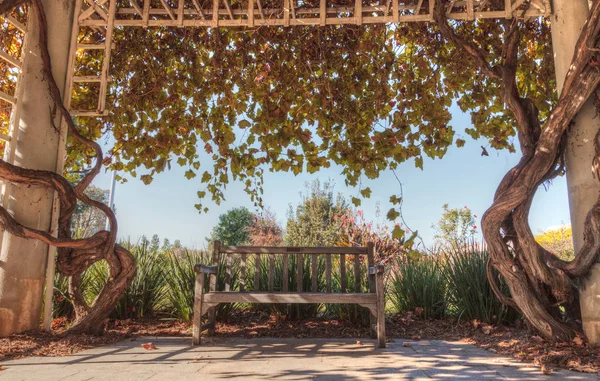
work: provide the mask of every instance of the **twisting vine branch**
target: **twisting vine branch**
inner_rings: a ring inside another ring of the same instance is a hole
[[[572,328],[562,323],[556,305],[569,305],[577,296],[573,284],[573,278],[584,275],[596,260],[600,246],[600,199],[588,216],[586,225],[585,246],[571,264],[560,261],[536,243],[528,222],[529,212],[534,195],[540,185],[563,171],[565,142],[569,124],[600,83],[600,71],[592,63],[597,61],[595,48],[600,32],[600,2],[594,2],[587,22],[576,46],[573,61],[557,106],[552,112],[542,128],[537,107],[532,100],[520,96],[517,85],[518,54],[520,38],[519,23],[515,20],[505,23],[505,30],[502,63],[493,66],[489,63],[485,51],[460,37],[448,24],[443,4],[438,0],[435,9],[435,18],[443,36],[473,57],[483,73],[494,79],[502,79],[505,103],[515,118],[523,158],[505,176],[498,187],[493,204],[483,216],[482,227],[490,252],[489,275],[493,266],[497,268],[507,283],[513,299],[506,299],[490,276],[494,291],[504,303],[515,306],[522,312],[530,324],[548,339],[569,339],[574,333]],[[600,152],[597,140],[595,164],[600,162]]]
[[[33,9],[39,24],[39,35],[40,53],[42,60],[42,77],[47,86],[49,95],[59,111],[62,120],[66,125],[70,136],[78,143],[94,152],[94,165],[78,184],[73,186],[62,176],[53,172],[20,168],[0,160],[0,178],[8,182],[32,184],[49,188],[57,192],[60,202],[59,226],[57,238],[47,232],[29,228],[19,223],[4,209],[0,207],[0,224],[12,234],[24,238],[37,239],[47,244],[58,248],[58,269],[64,276],[69,276],[69,292],[73,301],[77,319],[70,331],[83,332],[97,332],[103,329],[103,322],[108,316],[135,275],[135,259],[128,251],[116,243],[117,231],[117,221],[114,213],[108,205],[91,199],[86,195],[85,190],[101,170],[103,155],[100,145],[84,136],[79,132],[63,102],[61,94],[52,74],[51,60],[47,45],[47,21],[41,0],[33,0]],[[101,231],[88,238],[80,239],[72,239],[70,229],[71,218],[75,210],[78,201],[102,210],[110,222],[110,231]],[[92,305],[88,305],[81,292],[81,275],[91,264],[104,259],[109,265],[109,277],[102,291]]]

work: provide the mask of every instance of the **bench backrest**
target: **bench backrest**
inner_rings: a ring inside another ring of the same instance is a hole
[[[332,269],[334,257],[339,258],[340,292],[362,292],[363,286],[368,285],[369,292],[375,293],[375,275],[369,273],[368,268],[375,266],[375,253],[374,246],[371,242],[365,247],[276,247],[254,246],[221,246],[220,241],[215,241],[212,259],[213,266],[218,266],[220,259],[225,261],[225,291],[231,291],[233,261],[239,257],[240,263],[239,284],[240,291],[246,291],[248,255],[253,256],[255,269],[254,274],[254,291],[260,291],[260,276],[261,258],[268,257],[268,291],[273,292],[275,288],[275,257],[281,255],[282,277],[280,288],[281,292],[289,292],[289,267],[290,259],[296,263],[305,264],[304,255],[311,255],[310,270],[311,287],[307,290],[303,288],[304,266],[296,266],[296,292],[312,292],[323,291],[318,289],[318,280],[319,276],[318,265],[319,255],[325,256],[325,292],[332,293]],[[354,284],[348,285],[346,264],[348,260],[353,262],[353,275]],[[216,276],[212,275],[210,279],[210,291],[216,291]]]

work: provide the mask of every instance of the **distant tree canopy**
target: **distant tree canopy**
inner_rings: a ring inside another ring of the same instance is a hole
[[[340,239],[341,229],[337,217],[345,213],[348,207],[347,203],[341,194],[335,195],[333,186],[330,182],[322,183],[316,179],[314,182],[307,184],[305,193],[302,195],[302,199],[294,210],[290,204],[285,235],[285,244],[289,246],[336,246]]]
[[[447,245],[455,249],[469,243],[473,240],[477,230],[475,223],[475,216],[470,209],[466,206],[462,208],[449,208],[449,204],[444,204],[442,215],[438,223],[433,226],[436,231],[435,238],[438,244]]]
[[[571,225],[564,225],[554,228],[550,228],[544,231],[539,232],[539,234],[535,236],[536,241],[545,248],[563,260],[568,261],[573,260],[575,256]]]
[[[71,219],[71,228],[73,237],[78,238],[86,238],[91,236],[104,229],[107,221],[106,215],[99,210],[87,204],[79,202]],[[92,199],[104,203],[108,203],[109,191],[95,186],[90,186],[84,192]]]
[[[250,227],[254,222],[254,215],[246,207],[237,207],[229,210],[219,216],[219,221],[213,230],[212,239],[221,241],[223,245],[237,246],[241,245],[248,244],[250,240]]]

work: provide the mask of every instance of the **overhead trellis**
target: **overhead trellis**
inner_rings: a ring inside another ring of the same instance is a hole
[[[71,106],[71,99],[67,99],[67,105],[73,116],[101,116],[107,114],[107,103],[106,99],[110,78],[110,61],[115,28],[128,27],[238,27],[373,24],[433,21],[433,0],[381,0],[377,1],[353,0],[191,0],[77,0],[75,21],[72,34],[70,67],[77,67],[76,71],[70,73],[66,86],[75,97],[80,93],[92,93],[97,95],[97,103]],[[452,0],[447,5],[446,11],[448,19],[467,20],[498,18],[529,18],[549,15],[551,11],[550,0],[500,0]],[[93,44],[85,40],[86,36],[96,35]],[[86,68],[86,62],[94,63]]]

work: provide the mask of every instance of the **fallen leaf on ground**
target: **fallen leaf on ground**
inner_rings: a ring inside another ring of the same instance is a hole
[[[152,343],[146,343],[141,345],[144,349],[149,350],[155,350],[158,348]]]
[[[410,343],[409,342],[405,342],[401,345],[403,345],[403,347],[410,347]]]
[[[577,336],[573,339],[573,343],[579,346],[583,345],[584,342],[582,338],[578,336]]]
[[[3,371],[7,369],[6,367],[0,365],[0,371]]]
[[[542,365],[541,368],[542,373],[546,375],[550,375],[552,373],[552,369],[548,367],[547,367],[544,365]]]
[[[357,340],[356,343],[356,345],[363,345],[361,341],[359,340]]]
[[[416,335],[412,336],[411,335],[411,340],[419,341],[421,338],[420,336]]]

